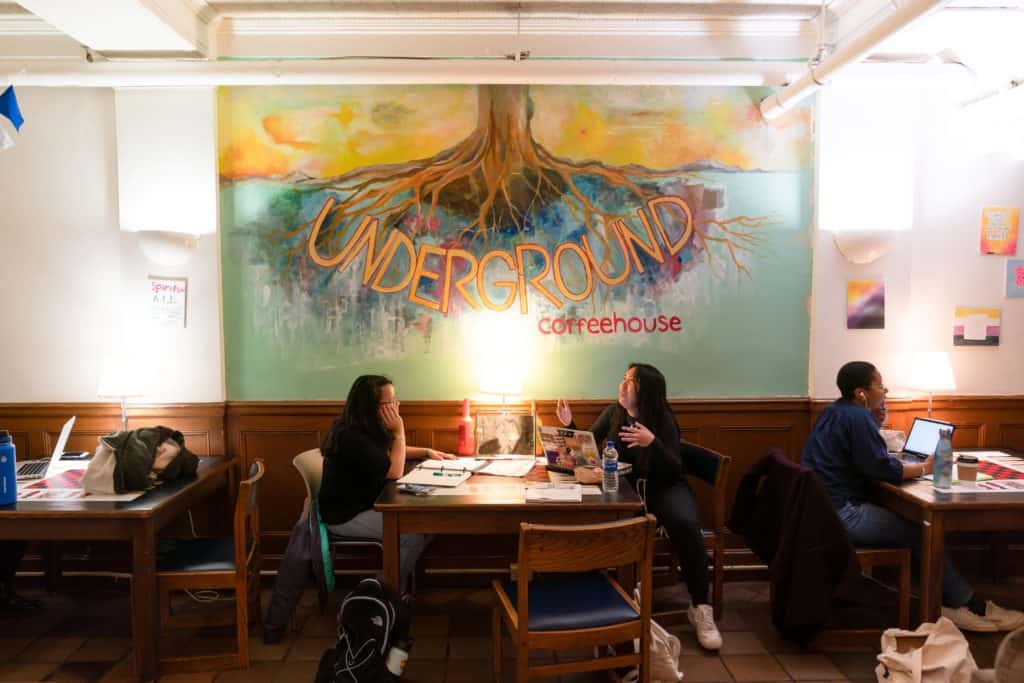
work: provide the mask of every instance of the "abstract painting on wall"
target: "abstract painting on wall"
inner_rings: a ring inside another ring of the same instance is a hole
[[[847,287],[847,329],[885,329],[885,286],[883,281],[875,280],[850,280]]]
[[[1001,311],[997,308],[965,307],[956,307],[954,315],[953,342],[954,346],[999,346]]]
[[[447,399],[478,395],[487,367],[517,368],[525,393],[534,398],[613,396],[618,375],[634,359],[654,364],[666,374],[671,396],[761,396],[806,394],[814,175],[813,104],[807,103],[768,123],[757,109],[768,88],[572,86],[470,84],[466,85],[225,87],[218,91],[221,248],[227,394],[233,400],[338,399],[356,375],[370,371],[394,375],[404,399]]]
[[[982,254],[993,255],[1015,255],[1017,251],[1018,229],[1018,209],[1006,207],[987,207],[982,210],[982,216],[980,236],[980,249]]]
[[[1024,259],[1008,259],[1006,266],[1006,297],[1024,297]]]

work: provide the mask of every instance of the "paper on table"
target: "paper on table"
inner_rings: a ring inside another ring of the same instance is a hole
[[[601,495],[602,491],[601,487],[594,485],[582,485],[582,495],[586,496],[589,495]]]
[[[567,485],[537,484],[525,488],[524,495],[526,501],[548,501],[571,502],[580,502],[582,499],[582,488],[579,484]]]
[[[426,459],[419,463],[418,467],[429,469],[435,469],[449,471],[466,471],[475,472],[482,468],[487,464],[483,461],[478,459],[461,457],[454,460],[440,460]]]
[[[532,457],[528,460],[496,460],[489,463],[478,472],[489,475],[513,477],[523,477],[533,470],[535,464]]]
[[[455,487],[461,484],[471,477],[471,472],[463,470],[451,471],[418,467],[398,480],[399,483],[424,485],[425,486]]]
[[[963,338],[966,340],[977,340],[984,341],[987,337],[987,327],[989,318],[985,315],[969,315],[964,318],[964,331]]]

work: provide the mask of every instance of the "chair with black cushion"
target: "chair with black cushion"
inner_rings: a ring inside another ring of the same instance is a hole
[[[260,590],[259,571],[261,566],[259,501],[260,483],[265,471],[263,460],[256,459],[250,467],[247,479],[241,481],[235,505],[233,525],[234,538],[200,538],[179,540],[171,553],[157,560],[157,584],[160,600],[161,624],[165,626],[172,621],[186,622],[193,626],[225,623],[225,619],[179,619],[169,611],[171,594],[176,591],[234,590],[234,616],[226,621],[236,624],[237,649],[234,653],[160,659],[161,673],[205,671],[249,667],[249,622],[254,617],[259,623],[261,616],[259,606]]]
[[[302,478],[306,488],[307,494],[304,506],[304,513],[318,496],[320,491],[323,475],[323,458],[320,449],[310,449],[299,454],[293,460],[293,464]],[[371,550],[375,554],[377,565],[367,572],[381,571],[382,564],[383,546],[379,539],[342,536],[334,534],[328,531],[328,540],[332,549],[332,559],[337,567],[338,548]]]
[[[697,493],[701,487],[710,488],[712,507],[710,516],[702,521],[701,533],[708,552],[711,583],[711,599],[715,617],[721,619],[723,607],[723,593],[727,506],[727,488],[731,463],[731,457],[681,439],[681,455],[691,488]],[[655,556],[668,555],[671,559],[673,573],[680,573],[678,562],[664,529],[659,526],[656,535]],[[659,623],[672,623],[685,620],[685,611],[672,610],[654,614]],[[646,488],[641,485],[637,488],[643,492]]]
[[[495,601],[492,611],[493,680],[500,683],[502,670],[502,622],[508,630],[516,649],[516,682],[525,683],[530,677],[552,677],[574,672],[608,670],[621,667],[639,666],[641,682],[650,682],[650,632],[651,602],[650,591],[642,591],[639,605],[606,570],[610,567],[635,567],[636,575],[643,585],[650,585],[655,519],[651,514],[631,519],[599,524],[571,526],[520,524],[517,580],[493,581]],[[640,640],[639,653],[603,656],[549,664],[531,664],[529,653],[532,649],[573,650],[633,641]]]

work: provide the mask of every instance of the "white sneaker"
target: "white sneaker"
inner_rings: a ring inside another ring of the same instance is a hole
[[[1003,608],[991,601],[986,601],[986,612],[985,617],[997,625],[998,629],[1002,631],[1011,631],[1024,626],[1024,612]]]
[[[696,636],[699,643],[703,648],[710,650],[719,650],[722,646],[722,637],[714,621],[713,610],[710,605],[704,604],[695,607],[691,605],[688,609],[687,615],[690,622],[696,630]]]
[[[941,608],[941,615],[954,623],[961,631],[984,632],[995,632],[1000,630],[998,625],[993,621],[985,617],[980,616],[971,611],[968,607],[964,606],[956,609],[944,607]]]

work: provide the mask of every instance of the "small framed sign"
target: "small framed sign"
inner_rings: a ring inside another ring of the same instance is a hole
[[[150,318],[156,325],[166,327],[187,327],[187,278],[171,277],[149,276],[148,280],[149,288],[149,308]]]

